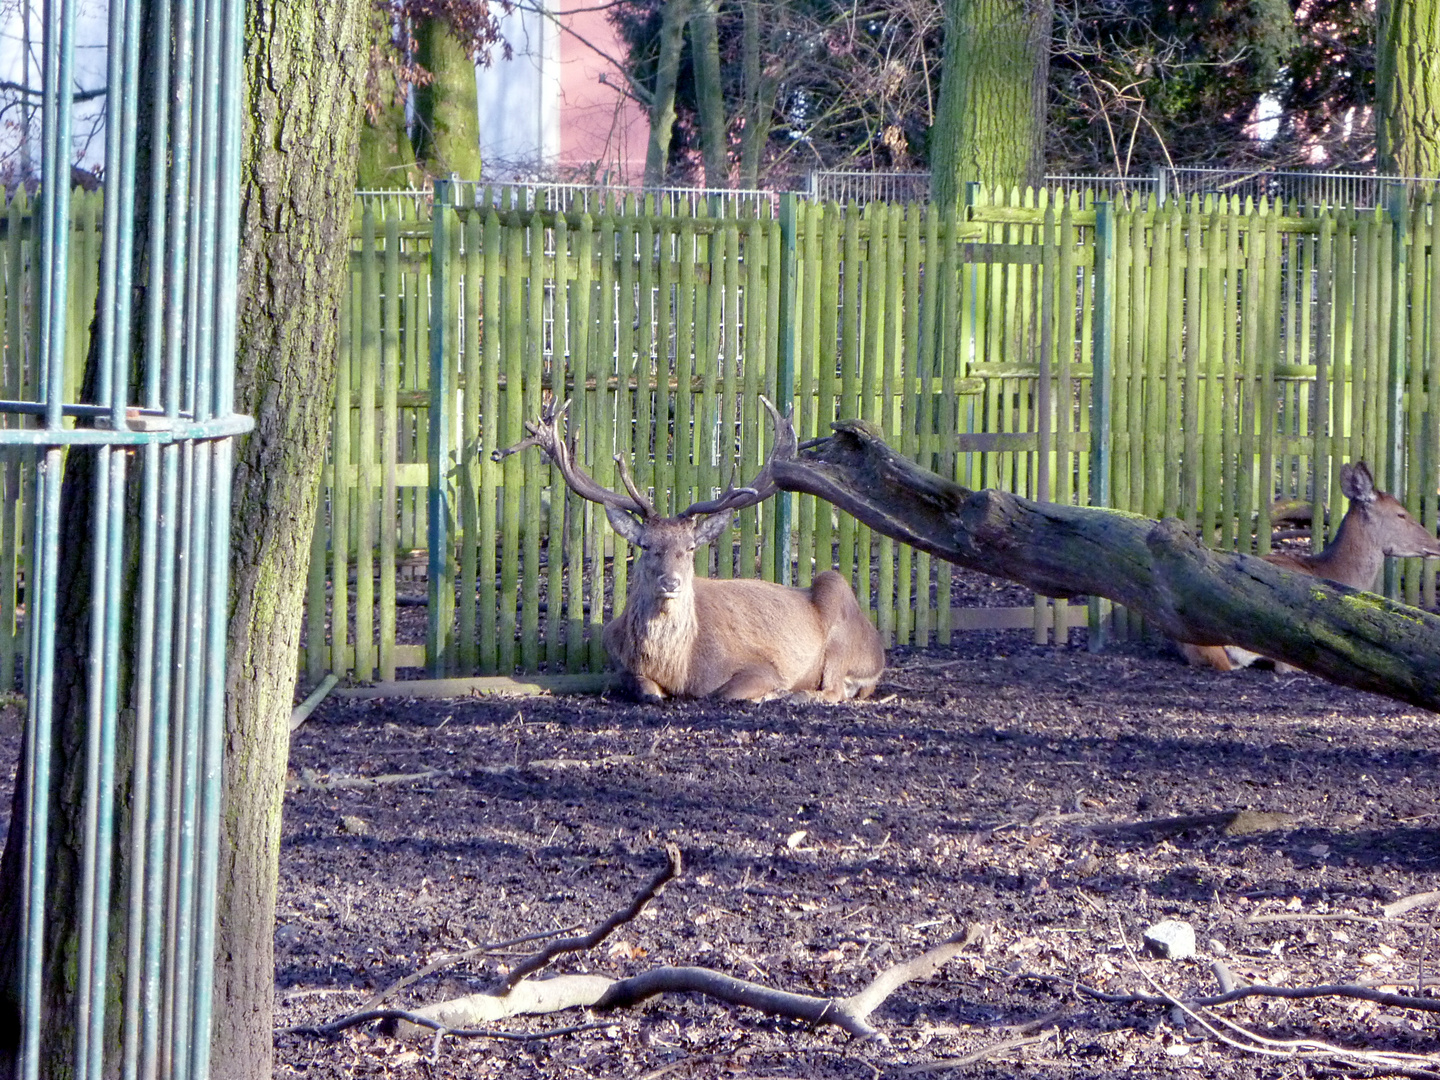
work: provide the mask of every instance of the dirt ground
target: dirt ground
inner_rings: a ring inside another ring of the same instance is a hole
[[[1225,1045],[1168,1007],[1100,1002],[1073,989],[1070,980],[1109,992],[1217,993],[1216,959],[1240,981],[1294,986],[1363,981],[1430,996],[1440,959],[1429,908],[1386,919],[1382,904],[1440,886],[1440,717],[1304,677],[1252,670],[1225,675],[1188,670],[1168,650],[1141,645],[1092,656],[1076,631],[1069,648],[1035,648],[1024,633],[963,634],[951,649],[897,651],[873,701],[857,705],[685,703],[644,707],[602,698],[328,701],[293,735],[276,932],[278,1025],[328,1022],[434,960],[491,942],[594,926],[622,907],[663,862],[666,840],[683,849],[685,874],[594,951],[561,958],[550,970],[627,976],[665,965],[698,965],[781,989],[822,996],[852,994],[882,969],[980,923],[986,935],[931,979],[902,986],[871,1016],[888,1046],[686,994],[656,998],[626,1013],[525,1018],[496,1026],[518,1034],[600,1021],[579,1033],[517,1042],[489,1038],[410,1044],[361,1028],[331,1040],[277,1034],[278,1077],[902,1077],[927,1064],[955,1075],[1061,1077],[1374,1075],[1361,1068],[1264,1056]],[[1336,997],[1304,1001],[1251,998],[1214,1011],[1259,1035],[1437,1056],[1426,1067],[1440,1071],[1436,1016]],[[405,988],[393,1001],[404,1008],[484,988],[544,941],[499,948]],[[1238,808],[1276,813],[1267,830],[1234,836],[1209,826],[1129,832],[1106,827]],[[1166,917],[1193,925],[1199,954],[1173,962],[1140,953],[1141,932]]]

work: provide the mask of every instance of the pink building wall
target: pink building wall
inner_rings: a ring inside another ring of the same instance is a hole
[[[622,55],[622,44],[594,0],[557,0],[564,31],[560,34],[559,121],[559,171],[578,179],[604,181],[614,184],[638,184],[642,180],[649,123],[641,107],[620,90],[625,78],[615,63]]]

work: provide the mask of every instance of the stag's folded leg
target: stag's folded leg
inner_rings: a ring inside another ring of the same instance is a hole
[[[726,700],[764,701],[788,692],[778,670],[769,663],[754,663],[742,668],[713,692],[712,696]]]
[[[621,695],[639,703],[658,703],[664,701],[666,696],[662,688],[653,680],[628,671],[622,671],[619,676],[617,689]]]
[[[1236,646],[1199,646],[1183,643],[1177,643],[1183,656],[1193,666],[1211,668],[1218,671],[1227,672],[1251,666],[1258,660],[1263,659],[1260,655]],[[1288,665],[1283,666],[1276,664],[1276,672],[1296,671]]]
[[[1209,668],[1219,671],[1227,672],[1235,669],[1224,646],[1198,646],[1186,643],[1177,643],[1181,654],[1191,666]]]

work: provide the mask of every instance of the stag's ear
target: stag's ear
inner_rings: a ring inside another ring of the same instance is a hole
[[[1375,502],[1376,494],[1373,478],[1368,467],[1363,460],[1352,465],[1342,465],[1340,477],[1342,493],[1350,500],[1364,502]]]
[[[641,538],[643,534],[643,525],[637,519],[627,512],[615,506],[606,504],[605,509],[607,518],[615,531],[633,545],[640,546]]]
[[[711,542],[724,533],[730,526],[732,519],[732,512],[727,511],[710,515],[696,525],[694,531],[695,543],[697,547]]]

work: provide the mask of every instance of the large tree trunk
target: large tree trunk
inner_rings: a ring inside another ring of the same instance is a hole
[[[431,176],[456,173],[463,180],[478,180],[482,171],[479,144],[478,98],[475,65],[468,48],[442,18],[431,17],[422,21],[417,31],[417,61],[432,75],[432,81],[416,89],[416,155]]]
[[[249,114],[243,179],[236,407],[255,416],[256,428],[238,449],[234,480],[226,750],[213,1055],[218,1077],[259,1080],[272,1076],[273,939],[282,798],[310,544],[331,417],[339,311],[349,259],[349,227],[366,53],[367,0],[250,0],[246,35]]]
[[[785,28],[788,21],[788,9],[784,3],[766,4],[759,0],[743,0],[742,7],[744,21],[742,48],[743,95],[739,186],[749,189],[758,188],[760,166],[771,130],[775,101],[779,85],[779,62],[773,46],[766,57],[761,55],[762,26],[768,18],[772,24],[765,36],[771,43],[786,42]]]
[[[369,43],[368,69],[378,83],[368,107],[376,111],[373,116],[367,116],[361,130],[357,184],[362,189],[408,188],[416,185],[416,162],[407,122],[405,96],[398,85],[394,70],[388,61],[394,52],[390,11],[373,6],[368,15]]]
[[[1046,596],[1103,596],[1137,610],[1169,636],[1198,645],[1235,644],[1296,665],[1335,681],[1440,712],[1440,617],[1373,595],[1280,568],[1256,557],[1205,550],[1174,518],[1159,522],[1116,511],[1035,502],[995,490],[973,492],[924,469],[893,452],[874,429],[860,421],[842,421],[832,437],[806,450],[799,458],[774,463],[774,479],[782,489],[810,493],[826,499],[878,531],[954,563],[1020,583]]]
[[[684,32],[690,16],[690,0],[666,0],[662,13],[656,78],[649,109],[649,135],[643,184],[648,188],[661,186],[665,180],[675,119],[675,99],[684,41]]]
[[[941,206],[958,203],[967,182],[978,181],[987,185],[1039,185],[1044,171],[1045,106],[1053,0],[946,0],[945,57],[930,156],[934,200]]]
[[[694,12],[690,22],[693,65],[706,188],[721,189],[729,186],[727,123],[719,55],[716,0],[694,0]]]
[[[1382,0],[1379,7],[1379,35],[1376,68],[1377,97],[1376,134],[1380,170],[1409,177],[1440,177],[1440,0]]]

